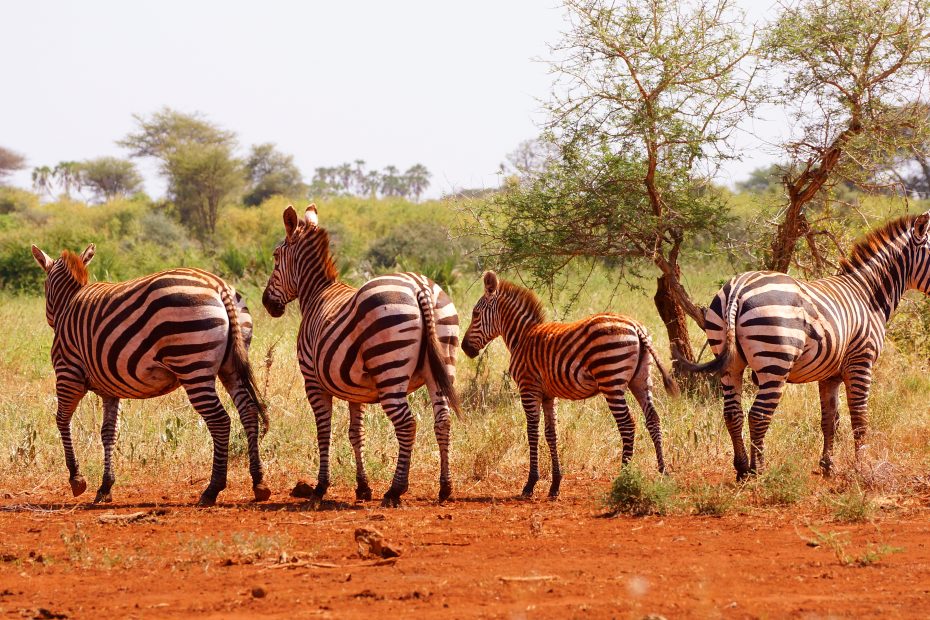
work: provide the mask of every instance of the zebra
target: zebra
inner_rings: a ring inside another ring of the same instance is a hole
[[[659,369],[665,388],[670,395],[678,395],[678,385],[660,361],[644,326],[629,317],[607,313],[597,314],[572,323],[546,322],[541,302],[531,290],[499,278],[494,271],[486,271],[483,276],[484,292],[473,309],[471,322],[462,339],[462,350],[473,359],[490,342],[500,335],[511,355],[509,372],[519,389],[526,420],[529,449],[529,474],[521,496],[530,498],[539,479],[537,446],[540,404],[545,415],[545,435],[551,457],[552,477],[548,496],[555,499],[559,494],[562,475],[558,456],[555,399],[581,400],[600,394],[604,395],[622,437],[622,463],[627,464],[633,456],[635,423],[624,397],[628,388],[641,406],[656,453],[658,471],[665,473],[660,420],[653,403],[650,356]]]
[[[357,289],[340,281],[330,249],[328,232],[319,225],[316,205],[310,204],[301,219],[291,205],[282,213],[286,237],[274,250],[274,267],[263,295],[263,304],[272,317],[282,317],[287,304],[297,298],[302,316],[297,342],[298,361],[304,380],[305,391],[315,417],[320,461],[316,488],[300,481],[291,495],[321,501],[329,486],[329,452],[333,398],[348,401],[350,418],[349,435],[356,462],[356,500],[371,500],[371,492],[364,466],[363,404],[380,403],[393,425],[399,445],[398,460],[390,489],[383,496],[382,506],[396,507],[407,488],[416,424],[406,396],[426,383],[434,411],[434,430],[440,452],[440,502],[450,498],[452,490],[449,468],[450,409],[461,412],[454,386],[455,354],[458,344],[458,314],[449,296],[431,279],[415,273],[401,273],[375,277]]]
[[[252,332],[252,319],[239,294],[219,277],[198,269],[174,269],[120,283],[90,282],[87,267],[96,252],[92,243],[79,255],[66,250],[55,260],[33,244],[33,258],[45,272],[46,319],[54,332],[51,356],[56,378],[57,424],[63,444],[71,489],[76,498],[88,487],[73,450],[70,429],[72,415],[88,390],[100,395],[104,404],[101,431],[105,472],[93,503],[111,502],[114,477],[112,454],[119,426],[120,398],[155,398],[183,387],[194,409],[203,417],[213,441],[212,476],[198,503],[210,507],[226,485],[230,419],[216,392],[217,376],[232,396],[246,432],[254,497],[258,501],[267,500],[271,492],[264,482],[259,450],[259,416],[267,429],[267,414],[259,398],[247,354]]]
[[[867,430],[867,405],[872,379],[872,368],[883,347],[886,324],[907,289],[930,293],[930,249],[928,245],[929,212],[921,215],[899,217],[872,231],[856,243],[848,257],[842,261],[837,275],[811,281],[798,280],[780,272],[754,271],[735,275],[716,295],[705,313],[705,333],[716,358],[704,364],[693,364],[679,358],[685,371],[719,373],[724,397],[724,419],[734,447],[734,467],[739,480],[762,469],[764,465],[764,437],[787,383],[819,382],[823,449],[819,464],[825,477],[831,474],[834,435],[838,419],[838,396],[840,385],[845,385],[857,460],[863,452]],[[748,460],[742,435],[743,413],[741,402],[743,372],[748,365],[758,392],[749,412],[750,454]]]

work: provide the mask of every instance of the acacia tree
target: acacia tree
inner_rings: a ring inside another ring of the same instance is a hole
[[[783,80],[772,98],[792,112],[799,132],[783,145],[788,164],[782,180],[788,198],[765,265],[770,269],[787,272],[801,238],[815,247],[817,231],[812,230],[805,216],[806,206],[821,193],[843,181],[867,188],[891,153],[906,151],[927,141],[926,82],[930,61],[928,22],[929,0],[802,0],[781,6],[776,18],[765,31],[760,48],[762,58]]]
[[[96,200],[105,202],[117,197],[132,194],[141,190],[143,181],[134,164],[130,161],[114,157],[100,157],[78,163],[78,172],[81,185],[88,188],[94,193]]]
[[[267,143],[258,145],[253,145],[245,164],[250,189],[243,199],[246,205],[256,206],[272,195],[295,196],[303,195],[307,188],[303,181],[302,174],[295,164],[293,156],[282,153],[276,149],[274,144]]]
[[[21,169],[25,168],[26,164],[25,157],[18,153],[0,146],[0,184],[6,179],[6,177]]]
[[[703,326],[704,312],[689,297],[681,282],[679,256],[696,235],[715,232],[726,218],[726,205],[709,182],[717,165],[729,157],[728,138],[747,110],[752,73],[745,70],[751,38],[745,35],[741,15],[734,11],[731,0],[714,0],[685,3],[668,0],[567,0],[572,29],[554,49],[558,58],[552,63],[557,76],[548,129],[561,154],[538,175],[510,186],[477,217],[489,228],[488,250],[501,265],[528,268],[536,277],[550,283],[565,264],[579,257],[609,257],[622,273],[648,262],[660,270],[654,302],[673,342],[678,342],[684,356],[693,359],[687,333],[686,315]]]

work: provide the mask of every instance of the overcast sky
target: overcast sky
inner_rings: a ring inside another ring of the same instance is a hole
[[[290,2],[200,1],[13,0],[0,3],[0,52],[4,65],[4,93],[0,98],[0,145],[25,154],[30,167],[106,155],[126,156],[114,142],[134,129],[133,113],[147,115],[166,105],[184,112],[199,112],[238,135],[243,152],[253,143],[275,142],[283,152],[292,153],[308,181],[315,168],[364,158],[375,169],[392,163],[402,169],[420,161],[433,172],[431,196],[462,188],[497,186],[497,166],[520,141],[535,136],[542,118],[539,99],[545,99],[553,79],[542,59],[567,25],[563,11],[555,0]],[[744,161],[729,163],[720,180],[731,183],[774,156],[746,132],[738,139]],[[158,195],[164,190],[151,165],[142,165],[149,193]],[[766,5],[740,0],[751,22],[763,19]],[[757,120],[746,129],[771,139],[779,129]],[[13,179],[15,184],[29,186],[29,172],[24,170]]]

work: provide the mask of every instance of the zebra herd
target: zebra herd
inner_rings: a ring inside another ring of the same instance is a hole
[[[269,424],[248,359],[253,320],[239,293],[217,276],[197,269],[174,269],[120,283],[90,283],[87,267],[96,250],[92,244],[79,255],[66,250],[55,260],[33,245],[34,258],[45,272],[46,317],[55,334],[51,354],[56,380],[57,420],[73,495],[81,495],[87,488],[71,443],[71,417],[88,390],[103,397],[104,473],[94,502],[109,502],[115,478],[111,457],[118,430],[120,398],[152,398],[182,387],[212,436],[213,472],[198,504],[211,506],[226,485],[230,419],[216,392],[217,377],[231,395],[247,436],[250,474],[256,501],[269,499],[259,449],[260,434]],[[705,314],[705,332],[715,358],[704,365],[678,359],[685,371],[719,373],[724,396],[724,418],[734,446],[734,466],[739,479],[762,468],[764,436],[787,383],[819,382],[824,445],[819,465],[829,475],[840,384],[846,387],[857,456],[864,444],[872,367],[883,347],[885,324],[908,288],[930,294],[930,212],[893,220],[858,242],[836,276],[805,282],[777,272],[749,272],[735,276],[717,294]],[[306,393],[315,418],[320,461],[316,487],[300,483],[291,494],[321,500],[329,488],[329,452],[333,398],[346,400],[350,411],[349,435],[356,461],[356,499],[370,501],[372,493],[364,466],[363,405],[379,403],[394,427],[399,446],[395,473],[382,505],[397,506],[407,489],[416,424],[406,396],[426,384],[433,407],[434,430],[440,453],[439,501],[452,495],[449,455],[451,412],[461,412],[454,385],[460,322],[453,302],[442,288],[423,274],[405,273],[376,277],[357,289],[339,281],[326,230],[319,225],[316,206],[310,205],[301,218],[291,206],[283,214],[285,238],[274,250],[274,267],[261,300],[270,316],[281,317],[288,303],[297,299],[302,316],[297,341],[297,355]],[[603,393],[621,435],[623,463],[632,458],[635,425],[624,395],[630,390],[643,411],[660,472],[665,471],[660,420],[653,403],[651,369],[654,361],[669,395],[678,395],[678,386],[660,361],[644,325],[628,317],[604,312],[572,323],[547,322],[536,294],[488,271],[460,347],[471,358],[499,335],[511,354],[510,374],[518,386],[527,424],[529,471],[522,495],[530,497],[538,480],[538,428],[541,409],[553,468],[549,496],[558,497],[561,479],[557,442],[555,399],[580,400]],[[747,365],[758,391],[749,413],[750,455],[743,441],[742,380]]]

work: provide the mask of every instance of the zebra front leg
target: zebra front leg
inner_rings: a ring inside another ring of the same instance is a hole
[[[305,387],[315,420],[319,455],[319,467],[316,488],[303,481],[298,481],[291,493],[291,496],[319,501],[324,497],[330,484],[329,459],[329,451],[331,439],[332,406],[333,400],[332,396],[320,390],[315,384],[307,383]]]
[[[742,406],[742,388],[743,374],[745,367],[741,367],[737,370],[731,369],[723,373],[721,377],[721,386],[724,397],[724,405],[723,416],[734,451],[733,463],[736,473],[737,482],[749,476],[750,468],[742,432],[744,420],[744,414]]]
[[[839,387],[842,382],[842,378],[836,377],[820,381],[818,386],[821,406],[821,426],[823,438],[823,451],[819,464],[825,477],[831,475],[832,461],[832,454],[835,432],[838,419],[838,395]]]
[[[646,426],[655,449],[657,462],[657,468],[660,473],[666,473],[662,441],[661,420],[654,406],[652,392],[652,383],[650,373],[651,364],[647,360],[643,360],[640,365],[640,369],[630,382],[630,389],[643,411]]]
[[[527,434],[529,450],[529,469],[527,481],[521,493],[522,497],[527,498],[532,497],[535,486],[539,479],[538,462],[539,397],[535,393],[521,392],[521,399],[526,418]]]
[[[247,438],[249,462],[249,468],[255,501],[266,501],[272,493],[263,480],[263,468],[260,456],[259,441],[259,404],[254,402],[243,384],[243,379],[232,373],[222,372],[219,377],[227,391],[232,397]]]
[[[397,391],[395,396],[386,398],[381,401],[382,407],[393,425],[399,446],[397,464],[391,486],[384,496],[382,502],[382,507],[398,507],[401,502],[400,497],[408,490],[408,481],[416,430],[416,421],[409,407],[405,391]]]
[[[71,430],[70,425],[73,414],[86,391],[83,386],[71,381],[62,381],[59,377],[56,387],[56,394],[58,402],[56,417],[56,424],[60,434],[65,455],[66,465],[69,471],[69,483],[74,497],[80,496],[86,491],[87,483],[79,470],[79,464],[74,452],[71,436]]]
[[[635,430],[635,421],[631,415],[623,392],[616,392],[609,394],[605,394],[607,402],[621,436],[622,444],[622,456],[621,461],[623,465],[629,463],[633,456],[634,452]]]
[[[868,427],[868,401],[872,377],[872,361],[864,361],[850,366],[846,372],[844,378],[847,396],[847,404],[849,409],[855,449],[855,457],[857,466],[865,455],[867,447],[865,443]]]
[[[559,458],[558,454],[557,423],[555,412],[555,402],[553,398],[543,398],[542,403],[545,419],[545,436],[549,448],[551,465],[551,482],[548,495],[550,499],[558,498],[562,476]]]
[[[212,438],[213,446],[213,462],[210,483],[203,492],[198,502],[199,506],[206,507],[214,505],[219,493],[227,487],[228,450],[230,426],[230,417],[221,402],[216,391],[215,378],[211,377],[208,381],[191,384],[185,384],[184,388],[193,407],[204,420]]]
[[[359,403],[348,403],[350,418],[349,431],[349,438],[355,455],[357,488],[355,492],[357,501],[366,501],[372,499],[372,493],[366,473],[363,459],[365,434],[363,414],[364,412],[363,405]]]
[[[749,412],[750,450],[750,460],[749,473],[756,474],[764,468],[764,439],[785,387],[785,376],[780,374],[766,373],[757,373],[759,388]]]
[[[101,436],[104,454],[104,470],[101,484],[93,503],[112,502],[111,490],[115,480],[112,465],[112,452],[118,434],[119,422],[120,403],[119,398],[103,397],[103,420],[101,428]]]

